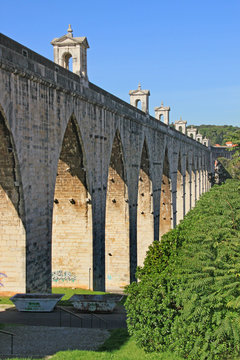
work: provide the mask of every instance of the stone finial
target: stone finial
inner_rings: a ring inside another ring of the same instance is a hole
[[[70,23],[68,28],[67,32],[68,30],[68,35],[69,37],[73,37],[73,31],[71,27],[71,25]]]
[[[135,107],[139,107],[138,106],[139,101],[141,104],[141,110],[146,113],[148,114],[149,102],[150,91],[148,90],[143,90],[141,89],[141,85],[139,82],[138,89],[136,90],[131,90],[129,91],[130,99],[130,104]]]

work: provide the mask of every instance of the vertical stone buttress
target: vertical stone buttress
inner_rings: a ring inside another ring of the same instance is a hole
[[[161,187],[160,208],[160,218],[159,225],[160,229],[159,234],[160,232],[160,237],[170,230],[172,227],[172,219],[173,221],[172,214],[172,189],[170,176],[169,169],[168,153],[166,149],[165,153],[163,167],[162,182]]]
[[[183,188],[184,184],[183,183],[183,172],[181,164],[181,156],[179,152],[178,164],[177,175],[177,184],[176,203],[177,201],[176,208],[177,212],[176,217],[176,222],[178,225],[183,218],[184,214],[184,212],[183,214],[184,208],[184,204],[183,197],[184,199]]]

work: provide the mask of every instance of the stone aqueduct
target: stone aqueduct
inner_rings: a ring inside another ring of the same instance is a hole
[[[124,286],[134,279],[136,266],[142,264],[147,248],[154,239],[159,240],[162,234],[175,226],[194,205],[199,196],[210,188],[209,175],[213,168],[213,155],[209,148],[179,132],[153,117],[96,86],[88,81],[86,72],[73,73],[1,34],[0,39],[0,247],[0,290],[2,294],[21,292],[50,292],[52,284],[76,287],[92,288],[96,290],[121,291]],[[80,45],[80,54],[86,67],[86,57]],[[70,33],[60,40],[65,41],[72,37]],[[87,50],[85,38],[72,38],[81,40]]]

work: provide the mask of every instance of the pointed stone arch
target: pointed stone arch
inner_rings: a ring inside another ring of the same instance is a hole
[[[196,200],[199,200],[201,192],[201,160],[198,155],[196,158],[196,165],[197,163],[196,170]]]
[[[111,156],[110,156],[107,186],[106,205],[105,240],[105,247],[106,291],[123,291],[123,289],[130,281],[130,266],[129,243],[129,215],[127,179],[121,138],[119,130],[116,130],[112,145]]]
[[[192,203],[192,207],[194,207],[196,204],[197,199],[198,199],[197,195],[198,187],[198,181],[197,183],[198,177],[198,169],[197,158],[194,153],[193,155],[192,168],[192,181],[193,195],[192,199],[193,199]]]
[[[177,179],[176,206],[176,212],[177,210],[176,217],[176,224],[179,224],[182,219],[183,219],[184,215],[184,191],[183,174],[182,155],[180,151],[179,150],[178,157],[177,175]]]
[[[159,228],[159,238],[163,235],[171,229],[172,229],[173,224],[173,220],[172,197],[172,183],[170,175],[171,171],[170,172],[170,167],[168,151],[167,146],[165,148],[163,164],[162,179],[161,190],[160,201],[160,205]]]
[[[26,292],[26,247],[25,210],[23,191],[20,169],[17,153],[12,134],[8,127],[6,117],[0,105],[0,245],[1,249],[0,254],[0,293],[5,295],[17,292]]]
[[[86,159],[79,126],[73,114],[69,120],[66,127],[59,156],[55,187],[54,200],[52,230],[52,286],[58,286],[71,287],[92,288],[92,210],[86,165]]]
[[[204,159],[204,155],[202,152],[201,159],[201,193],[202,195],[205,191],[205,170]]]
[[[208,179],[207,166],[207,162],[206,155],[205,153],[203,158],[204,162],[204,192],[207,192],[208,190]]]
[[[191,176],[189,160],[188,155],[186,157],[186,163],[185,180],[185,213],[186,215],[191,208],[191,197],[192,193],[191,188]]]
[[[141,157],[139,173],[138,190],[138,196],[137,219],[137,262],[138,266],[142,266],[149,246],[154,240],[154,228],[153,205],[153,197],[151,169],[151,165],[147,143],[146,138],[145,138],[143,143]]]
[[[204,166],[204,155],[202,152],[201,157],[201,193],[202,195],[205,191],[205,187],[204,183],[205,181]]]

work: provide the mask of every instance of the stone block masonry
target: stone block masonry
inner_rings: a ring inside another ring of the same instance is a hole
[[[50,292],[52,284],[76,287],[92,288],[96,290],[122,291],[124,286],[135,279],[136,266],[142,264],[149,244],[175,225],[178,220],[177,213],[181,210],[180,220],[194,204],[193,199],[209,189],[208,176],[213,170],[214,158],[210,149],[127,103],[87,81],[86,77],[81,77],[48,60],[1,34],[0,39],[0,241],[1,248],[0,261],[0,282],[0,294],[20,292]],[[192,186],[185,186],[186,171]],[[188,208],[184,205],[188,197]],[[181,196],[176,195],[181,190]]]

